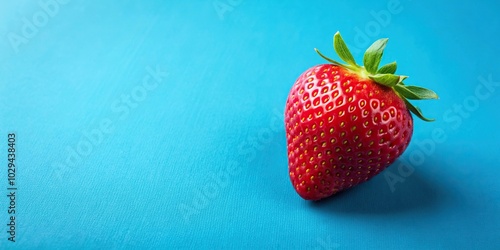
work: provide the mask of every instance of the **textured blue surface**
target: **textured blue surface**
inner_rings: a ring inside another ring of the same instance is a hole
[[[500,70],[498,66],[500,18],[498,1],[371,1],[229,1],[124,1],[3,1],[0,11],[0,163],[0,248],[24,249],[111,248],[189,248],[378,249],[499,249],[500,245],[499,116]],[[289,89],[301,72],[324,61],[313,52],[315,46],[333,57],[332,36],[339,30],[359,61],[369,42],[382,37],[390,38],[383,62],[398,61],[400,73],[411,76],[407,82],[431,88],[440,95],[440,100],[419,103],[426,114],[437,119],[434,123],[415,122],[414,139],[401,159],[372,180],[335,197],[318,203],[305,202],[295,193],[288,178],[286,147],[282,113]],[[11,131],[17,135],[17,158],[16,243],[7,240],[7,135]]]

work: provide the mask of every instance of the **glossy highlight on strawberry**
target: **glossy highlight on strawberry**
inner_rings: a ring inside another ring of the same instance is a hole
[[[396,64],[392,63],[377,69],[387,39],[378,40],[365,53],[365,67],[357,65],[338,32],[334,38],[334,46],[340,57],[349,64],[344,65],[325,57],[318,51],[320,55],[332,63],[318,65],[307,70],[297,79],[290,92],[285,107],[285,122],[287,137],[289,164],[289,173],[292,184],[299,195],[306,200],[318,200],[329,196],[368,180],[379,173],[391,164],[405,151],[411,140],[413,129],[413,119],[410,111],[423,120],[432,121],[422,116],[421,110],[409,103],[408,99],[434,99],[438,96],[432,91],[420,87],[404,85],[403,80],[408,77],[395,75]]]

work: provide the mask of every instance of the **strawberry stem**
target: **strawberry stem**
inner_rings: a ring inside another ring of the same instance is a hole
[[[433,91],[422,87],[414,86],[407,86],[402,82],[409,76],[396,75],[397,66],[396,62],[389,63],[379,68],[382,56],[388,40],[387,38],[380,39],[374,42],[366,51],[363,58],[364,66],[358,65],[355,60],[340,34],[340,32],[336,32],[333,41],[333,47],[339,57],[348,64],[343,64],[327,57],[315,48],[315,50],[322,58],[335,65],[340,66],[353,71],[364,78],[368,78],[381,85],[389,87],[398,94],[399,97],[403,99],[408,109],[419,118],[425,121],[433,121],[435,120],[424,117],[420,109],[409,102],[408,100],[415,100],[438,99],[437,94]]]

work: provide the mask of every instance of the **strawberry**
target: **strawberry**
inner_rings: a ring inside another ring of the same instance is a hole
[[[314,66],[300,75],[290,91],[286,104],[285,117],[289,163],[289,175],[294,188],[301,197],[307,200],[319,200],[366,181],[378,174],[392,163],[405,151],[412,137],[413,127],[412,113],[424,121],[433,121],[424,117],[420,109],[412,105],[408,100],[437,99],[437,95],[432,91],[421,87],[404,85],[403,81],[408,77],[394,74],[398,65],[394,62],[378,68],[388,39],[379,39],[368,48],[363,59],[364,66],[358,65],[349,51],[339,32],[334,35],[334,48],[340,58],[348,64],[342,64],[325,56],[315,49],[318,54],[331,63]]]

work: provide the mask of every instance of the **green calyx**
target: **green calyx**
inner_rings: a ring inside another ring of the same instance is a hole
[[[392,88],[404,101],[408,109],[419,118],[425,121],[433,121],[435,120],[424,117],[420,109],[409,102],[409,100],[417,100],[438,99],[437,94],[433,91],[422,87],[405,85],[403,81],[409,77],[407,76],[395,74],[397,67],[396,62],[389,63],[380,67],[379,67],[384,50],[388,40],[387,38],[380,39],[374,42],[366,51],[363,58],[363,66],[358,65],[338,31],[334,36],[334,42],[333,40],[334,49],[338,55],[347,64],[342,64],[323,55],[319,50],[315,49],[316,52],[323,58],[331,63],[345,68],[355,72],[362,77],[370,79],[381,85]]]

